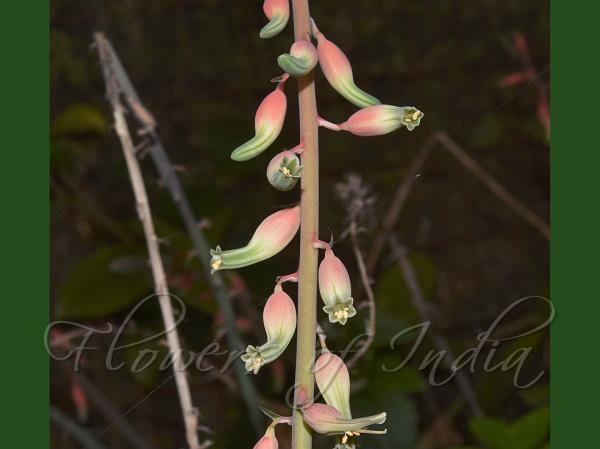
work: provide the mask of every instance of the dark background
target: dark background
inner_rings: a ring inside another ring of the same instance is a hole
[[[133,199],[120,146],[114,133],[97,54],[91,46],[93,31],[104,31],[112,41],[144,102],[159,122],[158,131],[173,161],[185,169],[180,175],[197,215],[211,222],[206,231],[211,244],[231,248],[244,244],[257,224],[277,207],[297,201],[299,192],[274,192],[263,175],[267,162],[278,150],[297,144],[297,105],[294,82],[287,83],[288,112],[283,133],[266,154],[244,163],[231,162],[229,152],[252,135],[255,108],[272,87],[268,80],[280,74],[275,58],[290,48],[291,26],[273,40],[259,40],[258,31],[265,22],[260,1],[52,1],[51,68],[52,319],[67,319],[98,327],[121,324],[132,306],[152,290],[143,236],[133,208]],[[416,106],[426,114],[419,129],[372,138],[321,131],[321,238],[343,235],[347,206],[335,194],[335,186],[350,173],[358,174],[376,200],[367,212],[360,244],[367,253],[394,193],[419,148],[435,130],[444,130],[518,199],[547,222],[549,209],[549,147],[543,124],[543,104],[535,83],[547,83],[549,54],[548,5],[545,1],[344,2],[325,0],[311,2],[311,12],[323,32],[349,55],[358,85],[388,104]],[[437,330],[450,340],[456,354],[476,345],[475,336],[486,328],[505,307],[523,296],[548,294],[548,241],[504,204],[441,147],[436,147],[425,163],[393,233],[406,246],[434,315]],[[485,414],[501,421],[475,420],[455,383],[431,388],[418,365],[431,347],[428,339],[410,365],[397,373],[384,373],[381,363],[398,364],[407,350],[389,350],[389,337],[420,320],[412,308],[401,271],[387,248],[373,276],[379,323],[374,345],[352,373],[354,414],[388,411],[388,436],[365,438],[365,444],[394,449],[456,446],[501,447],[502,434],[525,428],[527,433],[545,433],[544,420],[539,418],[547,403],[547,374],[532,388],[520,390],[511,385],[514,371],[487,373],[480,369],[470,376]],[[113,373],[104,367],[104,356],[113,336],[101,336],[91,342],[101,350],[86,353],[81,372],[122,415],[151,392],[151,396],[123,418],[155,449],[184,446],[183,430],[175,388],[156,367],[134,375],[127,368]],[[191,246],[178,216],[147,157],[143,167],[172,290],[187,303],[189,313],[180,330],[186,348],[198,351],[216,339],[223,342],[223,324],[198,264],[189,257]],[[201,413],[200,422],[214,431],[215,448],[252,447],[256,439],[233,381],[191,371],[193,398]],[[259,314],[276,276],[296,270],[297,243],[275,258],[229,275],[243,340],[256,344],[263,339]],[[51,402],[110,448],[130,447],[120,430],[102,412],[64,362],[52,361]],[[279,408],[293,379],[293,343],[282,359],[253,378],[261,395]],[[501,344],[505,357],[519,347],[533,347],[522,373],[524,383],[548,367],[548,335],[546,331]],[[317,95],[320,115],[339,123],[357,109],[332,90],[317,69]],[[137,312],[121,341],[135,341],[161,330],[159,309],[150,303]],[[549,310],[539,301],[515,310],[504,322],[505,333],[517,335],[531,323],[543,321]],[[514,51],[515,35],[525,38],[538,81],[510,85],[508,76],[525,70]],[[330,328],[330,348],[341,349],[363,329],[360,316],[344,328]],[[335,249],[350,270],[359,304],[364,299],[349,239],[341,239]],[[81,447],[62,428],[52,425],[52,447]],[[120,352],[114,358],[131,364],[141,346]],[[214,357],[211,362],[220,366],[226,358]],[[280,447],[289,445],[282,430]],[[155,341],[150,348],[165,348]]]

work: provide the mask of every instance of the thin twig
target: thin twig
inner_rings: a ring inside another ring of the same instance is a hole
[[[68,416],[55,406],[50,406],[50,420],[62,428],[67,432],[84,447],[87,449],[106,449],[104,445],[97,441],[93,435]]]
[[[548,241],[550,238],[550,230],[549,225],[506,190],[502,185],[477,162],[456,142],[444,131],[439,131],[434,134],[437,141],[464,166],[494,193],[501,200],[518,215],[539,231]]]
[[[535,228],[545,238],[549,241],[550,235],[549,225],[506,190],[500,183],[477,162],[456,142],[444,131],[437,131],[432,134],[418,152],[401,184],[397,190],[390,208],[383,221],[382,230],[373,243],[367,258],[367,267],[369,275],[373,273],[379,260],[387,238],[396,224],[414,184],[414,181],[427,158],[431,153],[436,143],[438,143],[453,156],[485,185],[494,194],[518,215]]]
[[[382,223],[382,230],[377,235],[368,254],[366,266],[368,275],[371,275],[375,270],[377,263],[386,244],[386,240],[391,233],[403,208],[422,167],[424,163],[434,146],[435,142],[434,136],[431,136],[418,151],[407,172],[402,183],[397,190],[393,200],[385,217]]]
[[[361,281],[367,297],[367,303],[369,311],[369,318],[365,320],[366,339],[347,363],[349,369],[355,365],[358,361],[366,352],[371,345],[374,339],[376,327],[376,312],[374,295],[363,255],[359,245],[357,233],[357,225],[355,220],[353,219],[350,225],[349,232],[351,237],[352,247],[359,270]]]
[[[195,215],[175,170],[156,130],[156,121],[141,100],[109,40],[105,38],[106,50],[110,57],[108,62],[113,73],[118,82],[133,115],[143,128],[142,132],[151,140],[147,148],[164,184],[177,208],[194,245],[195,249],[194,253],[202,264],[206,279],[210,286],[222,314],[227,331],[226,335],[227,345],[230,351],[235,351],[245,346],[238,333],[235,323],[235,316],[229,291],[219,272],[212,275],[208,255],[210,247]],[[263,419],[256,406],[256,390],[251,376],[247,376],[242,360],[235,360],[234,365],[234,372],[255,431],[262,434]]]
[[[182,350],[176,327],[174,315],[164,269],[146,190],[138,161],[136,157],[134,145],[126,123],[125,110],[121,102],[116,80],[110,66],[110,56],[106,50],[106,40],[101,33],[95,33],[95,39],[103,69],[106,85],[107,95],[112,106],[116,132],[120,140],[136,202],[136,208],[138,216],[142,224],[147,245],[154,282],[165,327],[169,352],[173,360],[173,372],[182,410],[186,433],[186,438],[190,449],[198,449],[202,447],[198,440],[197,429],[198,423],[197,412],[192,403],[190,390],[184,366],[182,362]]]
[[[390,239],[390,244],[397,259],[408,289],[410,293],[409,297],[412,304],[419,314],[423,322],[432,323],[433,321],[415,272],[414,269],[407,256],[405,248]],[[468,404],[474,416],[483,416],[483,412],[479,404],[474,390],[468,378],[461,370],[456,372],[456,381],[461,392]],[[433,343],[437,351],[445,353],[447,365],[451,365],[456,359],[450,348],[448,340],[433,330],[431,333]]]
[[[103,415],[119,429],[132,448],[139,449],[151,449],[151,447],[106,397],[94,384],[87,376],[80,372],[75,373],[77,381],[86,393],[89,398]]]

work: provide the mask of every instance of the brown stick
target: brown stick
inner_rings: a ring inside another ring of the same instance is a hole
[[[198,413],[192,403],[190,390],[184,365],[182,363],[182,350],[177,331],[163,264],[152,218],[151,211],[140,167],[135,154],[135,148],[125,120],[125,110],[120,99],[115,79],[110,70],[107,61],[108,56],[105,50],[105,37],[100,33],[95,33],[95,40],[103,66],[108,97],[112,106],[116,132],[120,140],[136,202],[136,208],[138,216],[142,224],[147,245],[154,282],[165,327],[169,352],[173,360],[173,372],[181,406],[186,432],[186,438],[190,449],[200,449],[207,446],[199,443],[197,432],[198,421],[197,417]]]
[[[447,150],[464,166],[494,193],[500,199],[511,209],[539,231],[548,241],[550,238],[550,229],[548,224],[529,209],[511,194],[490,174],[478,163],[444,131],[439,131],[434,134],[437,141]]]
[[[376,324],[376,312],[374,295],[369,278],[369,276],[363,255],[358,242],[356,221],[355,223],[354,219],[350,225],[350,234],[352,243],[352,247],[359,270],[363,288],[367,296],[367,303],[369,310],[369,318],[365,321],[366,335],[367,337],[358,350],[347,363],[348,370],[354,366],[360,358],[364,355],[371,345],[375,336]]]
[[[301,158],[303,169],[301,183],[301,218],[298,298],[298,316],[295,391],[295,402],[297,403],[300,390],[305,395],[305,399],[311,401],[314,395],[314,381],[313,368],[315,355],[317,286],[317,272],[318,252],[313,246],[314,238],[318,235],[319,199],[318,154],[318,120],[314,80],[314,75],[312,72],[298,79],[298,91],[300,126],[300,140],[305,145]],[[310,17],[308,0],[292,0],[295,41],[308,39],[310,28]],[[299,410],[295,409],[293,415],[292,449],[310,449],[312,444],[311,434],[304,422]]]
[[[418,175],[424,163],[434,146],[435,142],[435,137],[431,136],[419,150],[415,158],[411,164],[406,174],[402,183],[397,190],[395,196],[385,217],[382,224],[382,229],[374,241],[367,258],[367,273],[372,274],[376,267],[378,261],[387,239],[396,223],[399,216],[413,187],[415,179]]]
[[[403,273],[408,289],[410,293],[409,297],[413,306],[417,311],[424,322],[432,323],[432,318],[414,270],[407,256],[404,248],[391,242],[394,252],[398,259],[400,268]],[[482,410],[479,404],[474,390],[468,378],[461,370],[456,372],[456,378],[457,384],[463,396],[469,405],[474,416],[483,416]],[[446,338],[433,331],[431,335],[433,343],[437,350],[445,353],[450,365],[454,362],[455,358],[450,348],[449,343]]]

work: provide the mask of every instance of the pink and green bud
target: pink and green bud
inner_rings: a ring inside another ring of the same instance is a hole
[[[265,39],[270,38],[276,35],[284,29],[290,17],[290,11],[289,0],[265,0],[263,4],[263,9],[264,13],[269,20],[269,23],[260,30],[260,38]]]
[[[257,442],[253,449],[278,449],[278,441],[276,438],[274,428],[273,426],[269,426],[263,437]]]
[[[348,369],[341,358],[325,349],[315,362],[315,379],[320,392],[328,405],[333,407],[339,411],[343,418],[350,419],[352,418],[350,407],[350,381]]]
[[[223,250],[218,246],[210,251],[211,258],[210,262],[213,273],[219,270],[226,269],[235,269],[251,265],[269,258],[277,254],[285,248],[294,237],[298,230],[300,222],[300,206],[295,207],[278,211],[266,218],[257,228],[249,243],[245,246],[241,248],[230,250]]]
[[[335,256],[331,248],[327,247],[324,258],[320,264],[318,272],[318,279],[320,294],[325,305],[322,310],[328,314],[330,323],[338,322],[344,326],[348,319],[356,315],[356,310],[353,305],[353,299],[351,295],[351,284],[349,274],[341,260]]]
[[[385,422],[386,416],[385,412],[361,418],[351,419],[344,418],[340,412],[335,408],[328,405],[318,403],[314,403],[301,409],[301,411],[304,421],[317,433],[329,435],[343,435],[341,443],[346,444],[348,439],[365,433],[376,434],[385,434],[386,430],[381,431],[369,430],[368,427],[375,424],[381,424]]]
[[[294,43],[291,47],[289,54],[283,54],[278,57],[278,63],[281,68],[290,75],[298,77],[306,75],[315,67],[318,62],[318,54],[313,44],[307,41],[302,40]]]
[[[317,30],[316,34],[318,42],[318,53],[319,63],[324,74],[330,85],[341,95],[349,101],[357,106],[362,108],[382,103],[376,98],[358,88],[354,81],[352,68],[348,59],[339,47],[329,40],[321,33]]]
[[[371,136],[388,134],[403,126],[405,126],[410,132],[421,123],[420,122],[424,115],[421,111],[413,107],[400,107],[388,105],[376,105],[361,110],[352,115],[347,121],[339,125],[340,129],[359,136]]]
[[[279,80],[277,88],[263,99],[257,110],[255,117],[255,136],[251,139],[234,150],[231,155],[232,159],[238,161],[245,161],[253,158],[261,153],[269,147],[277,138],[282,130],[287,108],[287,99],[284,92],[284,83],[289,78],[289,74],[284,74]]]
[[[291,190],[296,184],[301,175],[302,169],[299,158],[294,151],[286,150],[274,156],[268,165],[266,175],[270,184],[278,190],[283,191]]]
[[[285,350],[294,334],[296,326],[296,311],[295,306],[292,300],[283,290],[280,284],[277,284],[273,294],[268,298],[263,311],[263,322],[267,338],[267,342],[259,347],[249,345],[246,350],[246,354],[241,356],[247,371],[257,374],[261,367],[276,360]]]

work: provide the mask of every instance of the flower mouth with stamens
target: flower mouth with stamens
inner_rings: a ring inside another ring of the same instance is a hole
[[[323,311],[328,314],[329,320],[332,324],[338,322],[343,325],[345,325],[348,319],[356,315],[357,311],[353,305],[353,298],[347,298],[346,302],[337,303],[333,305],[328,305],[323,307]]]

